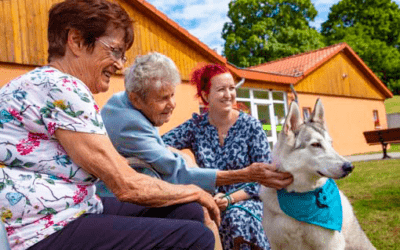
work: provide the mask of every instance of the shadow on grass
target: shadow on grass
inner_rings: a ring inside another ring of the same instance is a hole
[[[382,189],[378,190],[371,195],[372,197],[368,199],[359,200],[354,202],[353,205],[357,210],[365,208],[369,210],[376,210],[385,211],[394,210],[400,208],[400,186],[399,189],[388,189],[390,188]]]

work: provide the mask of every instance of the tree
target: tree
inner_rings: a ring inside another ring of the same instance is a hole
[[[229,5],[229,9],[228,16],[231,21],[224,24],[222,36],[225,40],[224,53],[228,61],[240,67],[247,67],[255,65],[311,50],[317,49],[325,46],[322,35],[313,28],[310,27],[309,22],[315,19],[317,12],[310,0],[232,0]]]
[[[393,93],[400,95],[400,9],[398,5],[390,0],[343,0],[332,6],[326,22],[322,24],[321,33],[325,36],[327,44],[334,44],[340,42],[347,42],[352,48],[381,80],[386,84]]]

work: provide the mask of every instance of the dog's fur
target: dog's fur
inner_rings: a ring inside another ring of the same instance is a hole
[[[324,185],[327,178],[338,179],[345,177],[352,171],[353,167],[350,162],[341,156],[333,149],[330,137],[325,127],[324,110],[322,103],[318,98],[313,113],[307,122],[303,123],[298,105],[292,102],[282,131],[279,135],[277,144],[273,151],[273,160],[276,164],[279,171],[292,173],[295,181],[285,189],[290,192],[305,192],[313,190]],[[323,228],[318,226],[298,221],[286,215],[280,208],[275,189],[262,186],[260,195],[264,205],[264,211],[263,226],[270,242],[272,250],[319,249],[323,250],[334,249],[375,249],[361,228],[354,214],[350,203],[341,191],[340,194],[343,212],[343,224],[341,232]]]

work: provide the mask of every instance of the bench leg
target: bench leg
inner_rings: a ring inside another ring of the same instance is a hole
[[[387,147],[388,143],[383,142],[382,144],[383,152],[383,158],[381,159],[392,158],[388,155],[387,154]]]

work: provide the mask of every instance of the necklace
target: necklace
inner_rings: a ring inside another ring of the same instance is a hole
[[[225,126],[222,128],[216,125],[216,124],[212,118],[210,117],[212,116],[208,116],[209,122],[212,125],[216,128],[219,135],[222,140],[220,140],[222,144],[226,138],[227,138],[229,130],[231,126],[231,124],[230,124],[227,126]]]

